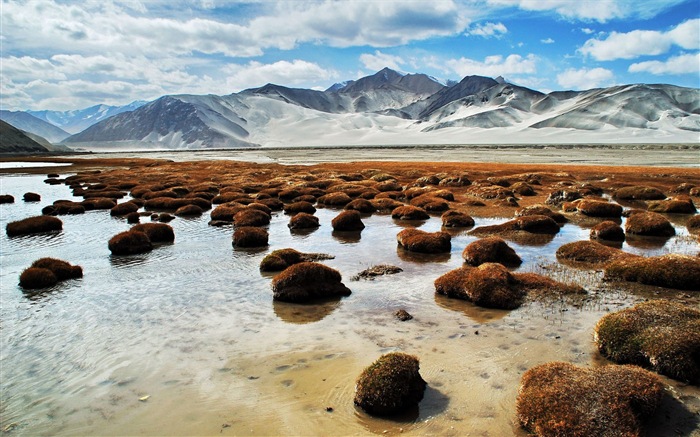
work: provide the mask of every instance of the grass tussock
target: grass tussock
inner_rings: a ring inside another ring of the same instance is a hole
[[[432,212],[442,212],[448,210],[450,207],[448,202],[442,198],[435,196],[436,191],[413,198],[410,200],[410,204],[413,206],[424,209],[425,211]]]
[[[187,205],[179,208],[174,212],[174,215],[180,217],[197,217],[202,215],[204,211],[200,206],[196,205]]]
[[[259,227],[269,225],[271,218],[270,214],[260,210],[252,208],[245,208],[236,213],[233,218],[233,222],[236,227]]]
[[[29,289],[37,289],[50,287],[58,283],[58,279],[52,271],[46,268],[34,267],[29,267],[20,274],[19,284],[22,288]]]
[[[284,206],[284,213],[291,215],[303,212],[309,214],[315,214],[316,210],[312,203],[305,201],[297,201],[299,202],[294,202]]]
[[[144,223],[136,225],[131,228],[132,230],[145,233],[153,243],[172,243],[175,239],[174,229],[169,225],[165,223]]]
[[[613,195],[614,199],[625,200],[661,200],[667,197],[662,191],[654,187],[642,186],[629,186],[617,189]]]
[[[360,198],[361,199],[356,199],[352,201],[345,205],[344,209],[349,210],[355,210],[361,213],[369,214],[377,211],[377,209],[369,200]]]
[[[521,258],[517,254],[504,240],[498,237],[486,237],[473,242],[466,246],[462,254],[462,256],[466,263],[473,266],[478,266],[485,263],[499,263],[509,267],[518,267],[522,262]]]
[[[609,359],[618,363],[639,365],[669,377],[696,385],[700,385],[700,309],[670,301],[656,300],[640,303],[633,307],[605,316],[596,324],[594,338],[600,352]]]
[[[416,206],[410,205],[402,205],[392,210],[391,215],[393,219],[404,220],[426,220],[430,217],[426,210],[422,208]]]
[[[560,227],[554,219],[550,217],[541,215],[529,215],[515,218],[504,223],[495,225],[483,226],[476,228],[469,232],[472,235],[482,236],[497,235],[507,235],[516,232],[524,232],[534,234],[542,234],[553,235],[559,232]]]
[[[652,236],[669,237],[675,235],[675,230],[669,220],[660,214],[653,212],[641,212],[629,216],[625,225],[625,231],[629,234],[633,234],[647,236]]]
[[[97,210],[110,210],[118,204],[114,199],[108,198],[93,198],[86,200],[82,201],[81,203],[84,207],[86,211]]]
[[[41,197],[39,194],[32,192],[28,192],[23,194],[23,200],[26,202],[37,202],[41,201]]]
[[[146,233],[132,229],[131,230],[119,233],[112,237],[108,242],[108,248],[113,255],[128,255],[144,253],[151,251],[153,248],[151,241]]]
[[[60,281],[71,279],[82,278],[83,276],[83,271],[81,266],[73,265],[65,261],[55,258],[45,257],[37,260],[32,263],[31,267],[40,268],[44,268],[52,271],[56,278]]]
[[[235,203],[233,204],[226,204],[220,205],[215,208],[211,211],[210,216],[211,220],[218,221],[233,222],[234,216],[239,212],[245,208],[242,204]]]
[[[638,367],[612,365],[595,368],[585,368],[562,362],[550,362],[532,368],[523,374],[516,404],[517,416],[522,427],[528,431],[539,436],[587,436],[610,437],[644,435],[644,422],[659,406],[664,395],[664,386],[656,375]]]
[[[263,247],[268,245],[269,235],[268,231],[266,229],[259,227],[245,226],[236,228],[233,235],[233,247],[248,248]]]
[[[132,202],[124,202],[114,206],[110,210],[110,216],[124,216],[128,214],[133,213],[138,211],[139,207],[138,205]]]
[[[396,414],[415,406],[422,400],[427,383],[423,379],[419,372],[419,361],[417,357],[403,353],[393,352],[381,356],[361,373],[356,382],[356,391],[354,403],[369,414],[381,416]]]
[[[628,257],[615,260],[605,268],[605,278],[609,280],[621,280],[669,288],[692,291],[700,291],[700,257],[689,256],[674,254],[646,258],[642,257]]]
[[[625,236],[624,231],[621,226],[613,221],[607,220],[597,224],[591,229],[590,234],[590,238],[593,240],[620,241],[625,241]]]
[[[475,223],[474,219],[468,214],[460,211],[450,210],[442,214],[441,218],[443,227],[456,228],[466,228],[473,227]]]
[[[399,273],[404,271],[400,267],[387,264],[379,264],[364,270],[360,272],[352,278],[353,280],[366,279],[373,279],[380,276],[395,274]]]
[[[289,266],[303,262],[310,262],[322,260],[333,259],[335,256],[319,253],[303,253],[291,248],[277,249],[265,256],[261,262],[260,266],[260,270],[265,272],[280,271],[284,270]]]
[[[397,235],[398,244],[405,249],[412,252],[425,253],[429,254],[448,253],[451,249],[451,235],[445,232],[437,232],[431,233],[413,228],[401,230]]]
[[[522,208],[515,213],[516,217],[536,215],[546,216],[551,218],[559,224],[567,223],[568,219],[564,215],[558,212],[552,210],[545,205],[539,204],[535,204],[537,205],[532,205]]]
[[[31,217],[16,221],[11,222],[6,225],[6,234],[11,237],[16,236],[47,232],[58,231],[62,231],[62,221],[58,218],[46,215]]]
[[[319,228],[320,224],[318,217],[307,213],[301,212],[291,216],[288,226],[291,229],[310,229]]]
[[[0,204],[9,204],[14,203],[15,199],[14,200],[14,196],[7,194],[3,194],[1,195],[0,196]]]
[[[568,211],[574,210],[586,216],[591,217],[616,218],[622,217],[623,208],[621,205],[604,201],[587,199],[580,199],[569,204],[565,204],[563,208]]]
[[[344,206],[351,202],[352,198],[344,192],[332,192],[319,197],[317,200],[319,204],[330,206]]]
[[[690,218],[689,218],[686,224],[688,231],[692,233],[696,233],[700,232],[700,215],[696,215]]]
[[[325,298],[341,296],[348,296],[352,293],[342,282],[342,277],[338,271],[327,266],[313,262],[301,262],[292,265],[276,276],[272,281],[273,299],[281,301],[302,303]]]
[[[526,293],[514,276],[503,265],[495,263],[488,263],[475,267],[465,266],[451,271],[437,278],[434,283],[436,292],[450,297],[469,301],[479,306],[488,308],[515,309],[522,305]]]
[[[331,222],[332,228],[336,231],[359,231],[364,230],[365,226],[361,219],[361,215],[359,211],[353,210],[344,210],[334,218],[333,218]]]
[[[603,266],[608,263],[616,259],[627,258],[634,258],[636,256],[615,248],[593,241],[577,241],[562,245],[557,249],[556,254],[557,260],[565,264],[578,263],[586,265],[591,268]]]
[[[674,199],[653,201],[648,202],[648,210],[653,212],[664,213],[689,214],[695,214],[697,210],[692,200],[688,197],[679,197]]]

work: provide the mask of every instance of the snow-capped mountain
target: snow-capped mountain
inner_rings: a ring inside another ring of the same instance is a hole
[[[292,88],[271,84],[228,95],[178,95],[164,96],[137,109],[106,119],[67,139],[66,144],[90,149],[189,148],[215,148],[259,146],[349,145],[478,143],[665,142],[697,143],[700,138],[700,90],[666,85],[629,85],[578,92],[559,91],[546,94],[509,83],[501,77],[495,79],[479,76],[469,76],[449,87],[424,74],[402,74],[385,68],[374,75],[332,86],[325,91]]]
[[[113,116],[121,113],[135,110],[147,103],[146,101],[135,101],[125,106],[96,105],[83,109],[67,111],[50,111],[46,110],[38,111],[25,111],[38,118],[62,129],[70,134],[74,134],[82,131],[92,125]]]
[[[70,136],[71,134],[52,124],[23,111],[14,111],[0,110],[0,119],[8,123],[14,127],[23,131],[30,132],[44,138],[53,143],[59,142]]]

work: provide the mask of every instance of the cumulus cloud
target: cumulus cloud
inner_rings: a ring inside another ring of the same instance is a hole
[[[630,65],[628,71],[632,73],[648,72],[655,75],[670,74],[688,74],[693,73],[697,74],[700,67],[700,52],[693,54],[685,54],[669,58],[667,61],[648,61],[637,63]]]
[[[700,49],[700,19],[691,19],[666,32],[645,30],[636,30],[625,33],[612,32],[606,39],[588,39],[579,51],[598,60],[608,61],[618,59],[632,59],[644,55],[657,55],[665,53],[674,45],[687,49]]]
[[[486,38],[493,37],[500,37],[504,34],[508,32],[507,27],[502,23],[496,23],[489,22],[482,24],[478,24],[467,30],[466,35],[474,35],[481,36]]]
[[[556,41],[555,40],[551,38],[547,38],[545,39],[541,39],[540,42],[544,44],[552,44]]]
[[[619,19],[632,17],[651,18],[663,11],[685,1],[685,0],[581,0],[574,1],[567,0],[488,0],[488,4],[499,6],[511,6],[530,11],[551,11],[565,18],[588,21],[592,20],[601,22],[605,22],[614,19]]]
[[[495,55],[486,57],[483,62],[463,57],[458,59],[452,59],[445,62],[445,65],[453,71],[461,76],[474,75],[478,75],[495,77],[500,75],[521,74],[530,74],[536,72],[536,62],[537,58],[531,53],[525,58],[516,54],[512,54],[504,58],[500,55]]]
[[[604,86],[611,85],[614,78],[613,72],[607,69],[601,68],[588,69],[584,68],[582,69],[569,69],[557,75],[557,80],[558,84],[566,89],[583,90]]]
[[[373,71],[377,71],[387,67],[395,70],[399,70],[402,68],[399,66],[406,63],[401,57],[384,53],[383,53],[378,50],[373,54],[361,54],[359,58],[365,68]]]
[[[244,65],[230,64],[223,69],[227,76],[226,83],[230,91],[239,91],[248,88],[261,86],[270,83],[286,85],[296,85],[309,82],[326,81],[337,76],[337,72],[325,69],[314,63],[301,60],[281,61],[269,64],[252,61]]]
[[[581,31],[585,34],[590,34],[588,35],[595,33],[595,30],[594,30],[590,28],[581,28]]]

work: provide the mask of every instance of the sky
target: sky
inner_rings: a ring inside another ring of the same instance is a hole
[[[557,90],[579,90],[633,83],[664,83],[700,89],[700,0],[363,0],[325,1],[135,0],[0,0],[0,108],[10,110],[74,110],[98,104],[123,105],[139,99],[149,101],[168,94],[228,94],[270,83],[299,88],[325,89],[335,83],[364,77],[386,67],[405,73],[424,73],[442,80],[460,80],[467,75],[502,76],[510,82],[545,92]]]

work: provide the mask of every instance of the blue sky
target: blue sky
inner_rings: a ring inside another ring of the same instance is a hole
[[[292,87],[324,89],[334,83],[369,75],[386,66],[407,73],[422,72],[441,79],[461,80],[466,75],[502,76],[514,83],[543,91],[571,89],[579,90],[629,83],[664,83],[700,88],[700,0],[355,0],[337,1],[111,0],[56,1],[52,0],[0,1],[0,29],[2,110],[73,110],[101,103],[119,105],[136,100],[151,100],[166,94],[190,93],[224,95],[271,82]]]

